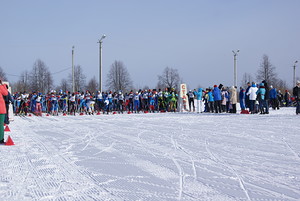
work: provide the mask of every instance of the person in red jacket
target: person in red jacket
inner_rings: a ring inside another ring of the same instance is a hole
[[[2,84],[2,80],[0,80],[0,144],[3,144],[4,142],[4,120],[6,112],[6,107],[5,102],[3,96],[7,96],[8,95],[8,91],[6,85],[4,84]]]

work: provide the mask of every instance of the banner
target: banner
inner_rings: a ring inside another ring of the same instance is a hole
[[[182,104],[181,111],[182,112],[184,111],[182,110],[189,111],[188,100],[187,93],[187,89],[186,84],[181,84],[180,87],[180,97],[182,101],[181,106]]]

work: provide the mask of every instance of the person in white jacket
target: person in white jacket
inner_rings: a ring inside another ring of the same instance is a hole
[[[254,114],[255,112],[255,103],[257,96],[256,92],[257,92],[258,89],[255,82],[252,82],[252,85],[249,90],[247,94],[248,96],[249,94],[250,106],[250,110],[251,114]]]
[[[230,90],[230,102],[232,106],[231,114],[232,113],[236,113],[237,96],[237,91],[235,86],[232,86]]]

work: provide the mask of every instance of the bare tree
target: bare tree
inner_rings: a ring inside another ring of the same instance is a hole
[[[244,73],[242,78],[240,86],[244,87],[242,88],[247,88],[247,83],[250,82],[250,84],[253,80],[254,82],[252,75],[248,73]]]
[[[0,79],[4,81],[7,81],[7,78],[5,73],[1,66],[0,67]]]
[[[169,68],[171,67],[166,67],[163,72],[162,75],[158,75],[158,82],[157,87],[160,88],[178,88],[180,79],[180,77],[177,69]]]
[[[256,79],[257,77],[257,81],[261,81],[265,80],[267,83],[275,85],[277,81],[277,75],[275,71],[276,67],[272,65],[270,61],[268,56],[267,55],[263,55],[262,63],[260,65],[259,70],[258,68]]]
[[[25,71],[23,72],[22,72],[19,80],[14,84],[13,89],[14,92],[21,92],[28,91],[30,90],[29,81],[30,76],[28,72],[29,71]]]
[[[74,77],[75,87],[75,91],[83,91],[85,86],[86,81],[86,77],[83,73],[83,71],[80,65],[76,65],[74,68]],[[69,74],[69,80],[71,84],[72,82],[72,76],[73,75]]]
[[[273,84],[276,88],[277,89],[282,91],[280,92],[283,92],[288,89],[286,81],[285,81],[281,79],[277,79],[276,81],[277,82]]]
[[[53,84],[53,81],[52,76],[44,62],[39,59],[34,63],[32,71],[30,73],[30,80],[29,85],[30,83],[30,89],[34,91],[38,91],[44,93],[50,90]]]
[[[86,88],[88,90],[91,92],[96,92],[98,88],[98,83],[95,77],[95,76],[91,79],[90,80],[87,85]]]
[[[59,87],[58,88],[63,90],[64,91],[69,91],[70,89],[70,85],[68,81],[66,80],[68,79],[63,78],[65,79],[62,79]]]
[[[111,90],[117,91],[119,90],[126,91],[132,88],[132,81],[126,67],[124,66],[123,62],[119,61],[115,61],[111,66],[110,70],[107,76],[106,86]]]

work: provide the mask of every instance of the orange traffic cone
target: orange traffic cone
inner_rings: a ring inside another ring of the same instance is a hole
[[[49,116],[49,113],[47,113],[46,116]]]
[[[68,114],[64,113],[63,112],[63,116],[66,116]]]
[[[9,132],[10,132],[10,130],[8,126],[6,124],[4,131]]]
[[[29,114],[27,115],[30,117],[33,115]]]
[[[100,115],[102,113],[98,112],[97,113],[96,115]]]
[[[113,112],[113,114],[117,114],[117,112]]]
[[[128,110],[128,114],[131,114],[130,110],[129,112]]]
[[[80,115],[84,115],[85,114],[81,112]]]
[[[7,146],[15,145],[13,141],[9,135],[8,138],[6,142],[5,143],[6,147]]]

